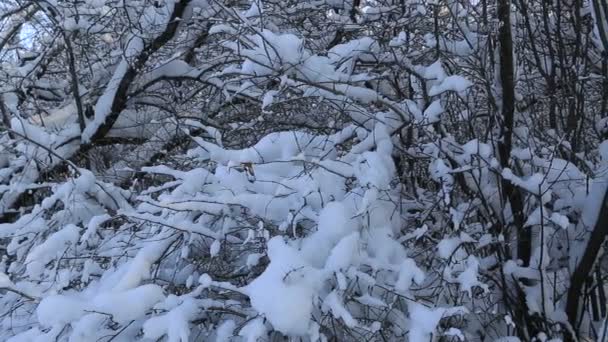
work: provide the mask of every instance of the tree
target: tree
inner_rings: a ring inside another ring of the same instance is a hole
[[[9,0],[0,5],[0,154],[0,335],[2,340],[108,341],[293,340],[438,340],[602,340],[606,335],[606,159],[606,97],[608,93],[607,12],[602,1],[443,0],[317,1],[118,0],[50,1]]]

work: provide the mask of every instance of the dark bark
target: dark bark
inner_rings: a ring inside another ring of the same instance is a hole
[[[139,72],[144,66],[152,54],[153,54],[165,45],[168,41],[172,39],[176,33],[180,23],[180,19],[189,3],[189,0],[186,0],[176,3],[172,14],[164,31],[149,44],[142,51],[129,66],[124,76],[121,80],[119,84],[111,106],[111,112],[106,117],[104,122],[91,137],[91,142],[103,138],[110,131],[123,110],[126,108],[128,100],[127,94],[130,88]]]
[[[64,32],[64,40],[66,45],[66,49],[68,56],[68,63],[70,76],[72,79],[71,88],[77,110],[78,121],[81,133],[85,128],[85,124],[84,111],[82,103],[82,99],[80,94],[78,78],[76,67],[76,62],[72,45],[67,33]]]
[[[70,158],[84,154],[96,145],[97,141],[103,141],[106,137],[107,133],[111,130],[121,113],[127,106],[128,99],[127,95],[132,85],[150,57],[174,37],[177,32],[183,14],[189,3],[189,0],[186,0],[176,3],[172,14],[164,31],[151,42],[145,46],[142,52],[136,56],[119,84],[111,105],[111,111],[104,121],[92,136],[89,143],[80,145],[79,149]],[[37,180],[41,180],[50,175],[60,173],[66,169],[66,162],[61,162],[47,170],[42,170]],[[22,192],[10,207],[20,207],[26,197]],[[11,218],[9,215],[4,215],[0,214],[0,223],[10,222]],[[64,144],[72,142],[81,137],[75,137],[67,140]]]
[[[593,268],[597,259],[603,243],[608,233],[608,190],[604,196],[598,216],[581,259],[570,278],[570,286],[568,292],[567,299],[566,312],[570,323],[574,329],[577,329],[579,318],[579,308],[584,298],[584,294],[582,290],[588,277],[592,275]]]
[[[513,58],[513,47],[510,16],[510,8],[511,4],[510,0],[499,0],[498,7],[498,18],[500,23],[500,27],[498,35],[500,58],[500,79],[502,91],[502,128],[501,141],[498,142],[498,150],[500,162],[503,168],[509,167],[510,155],[512,147],[515,107],[514,61]],[[523,200],[520,191],[512,184],[507,180],[503,179],[501,183],[503,192],[503,197],[510,204],[511,208],[513,223],[518,234],[517,245],[517,254],[519,259],[527,266],[529,262],[531,250],[531,231],[524,229]]]

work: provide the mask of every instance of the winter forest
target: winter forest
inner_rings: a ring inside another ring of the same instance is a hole
[[[0,0],[0,342],[191,342],[489,341],[506,342],[608,341],[608,1],[602,0]]]

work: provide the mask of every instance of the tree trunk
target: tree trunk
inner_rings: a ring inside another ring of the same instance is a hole
[[[572,328],[576,330],[579,319],[579,308],[581,304],[581,299],[585,299],[582,290],[586,280],[592,275],[593,267],[601,250],[602,245],[608,234],[608,190],[603,197],[602,205],[599,211],[598,216],[581,259],[570,278],[570,286],[568,292],[566,310],[567,315]]]
[[[509,167],[509,163],[512,146],[512,139],[514,122],[515,106],[515,94],[513,48],[510,15],[511,0],[499,0],[498,5],[498,16],[500,28],[498,33],[500,58],[500,79],[502,91],[502,128],[501,141],[498,142],[498,148],[500,163],[503,168]],[[503,191],[503,198],[510,204],[511,208],[513,223],[517,232],[518,239],[517,244],[517,257],[521,259],[526,267],[529,263],[531,248],[531,231],[523,228],[524,221],[523,210],[523,203],[520,191],[507,180],[503,179],[501,183]]]

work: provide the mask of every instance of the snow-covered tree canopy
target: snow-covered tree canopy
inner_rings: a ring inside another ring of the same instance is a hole
[[[598,0],[2,0],[0,8],[0,340],[14,342],[67,341],[363,341],[607,341],[608,215],[608,3]]]

